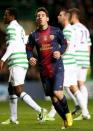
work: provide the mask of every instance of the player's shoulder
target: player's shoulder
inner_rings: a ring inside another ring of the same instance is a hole
[[[82,26],[87,32],[88,30],[88,29],[83,23]]]
[[[6,29],[12,28],[13,26],[11,23],[7,25]]]
[[[73,24],[72,26],[74,30],[79,32],[80,31],[85,29],[83,24],[81,23],[75,23],[77,24]]]
[[[82,30],[86,32],[87,33],[89,33],[89,30],[88,29],[84,24],[80,23],[81,29]]]
[[[73,31],[74,30],[72,25],[70,24],[69,23],[66,27],[65,26],[63,30],[66,31]]]
[[[51,30],[51,34],[52,33],[58,36],[61,35],[63,35],[63,31],[58,27],[52,26],[50,26]]]
[[[79,23],[75,25],[78,26],[76,27],[87,30],[87,28],[83,23]]]
[[[30,32],[29,36],[34,37],[37,31],[38,30],[32,30],[34,31]]]
[[[34,30],[31,32],[30,33],[28,37],[30,39],[35,39],[35,36],[37,31],[35,30]]]
[[[59,27],[51,26],[49,27],[54,31],[60,31],[60,28]]]
[[[16,20],[11,22],[10,22],[7,27],[7,29],[11,29],[14,30],[12,29],[16,30],[22,28],[22,27]]]

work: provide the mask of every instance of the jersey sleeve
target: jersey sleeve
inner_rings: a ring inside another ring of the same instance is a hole
[[[32,53],[35,43],[35,41],[33,37],[33,34],[30,34],[28,38],[28,41],[26,46],[27,58],[30,59],[33,55],[33,53]]]
[[[13,52],[14,47],[15,48],[13,44],[9,44],[7,47],[6,51],[2,58],[1,59],[1,60],[6,61]]]
[[[25,45],[27,44],[27,39],[28,39],[25,33],[25,31],[22,27],[21,32],[21,36],[22,40]]]
[[[92,44],[89,31],[87,29],[87,43],[90,47]]]
[[[5,53],[1,59],[4,61],[6,61],[13,52],[14,46],[15,40],[16,42],[16,29],[15,28],[10,26],[10,28],[9,26],[6,30],[6,42],[7,48]]]
[[[63,32],[64,35],[67,41],[67,42],[71,42],[71,37],[72,39],[71,35],[72,37],[72,31],[69,29],[64,29]]]
[[[67,41],[64,36],[62,31],[59,29],[57,34],[58,36],[58,41],[60,45],[60,50],[61,54],[64,54],[66,50],[68,45],[67,42]]]
[[[15,28],[10,26],[10,28],[9,26],[6,30],[7,37],[6,35],[6,44],[8,45],[9,44],[13,44],[15,42],[16,38],[16,29]]]

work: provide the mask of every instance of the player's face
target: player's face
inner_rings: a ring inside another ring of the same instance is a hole
[[[36,17],[36,21],[38,25],[38,26],[42,27],[48,24],[49,19],[46,14],[45,12],[41,11],[37,13]]]
[[[9,12],[10,11],[6,10],[4,16],[4,22],[5,24],[9,24],[11,22],[12,18],[12,17]]]
[[[63,25],[64,25],[65,19],[66,18],[65,13],[64,11],[61,11],[58,16],[57,19],[58,17],[58,23],[62,24]]]

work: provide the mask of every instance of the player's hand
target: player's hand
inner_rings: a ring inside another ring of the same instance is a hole
[[[37,59],[33,57],[32,58],[31,57],[29,61],[32,66],[35,66],[37,62]]]
[[[2,70],[4,65],[4,61],[2,60],[0,60],[0,70]]]
[[[59,51],[55,51],[53,52],[53,56],[55,59],[59,59],[61,56],[60,52]]]

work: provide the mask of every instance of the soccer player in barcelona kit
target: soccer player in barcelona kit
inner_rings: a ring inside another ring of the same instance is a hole
[[[46,95],[50,96],[53,104],[56,110],[63,120],[64,122],[64,128],[71,126],[73,122],[71,113],[70,113],[65,95],[63,93],[63,88],[64,74],[64,70],[63,63],[61,58],[61,54],[62,56],[66,50],[67,46],[67,42],[64,38],[64,36],[62,32],[59,28],[53,27],[49,25],[48,24],[49,19],[47,10],[43,7],[41,7],[36,10],[36,17],[37,29],[29,35],[27,46],[27,53],[28,59],[31,65],[34,66],[37,64],[35,63],[39,63],[40,73],[41,79]],[[38,59],[34,58],[32,51],[35,46],[36,48],[38,56]]]

